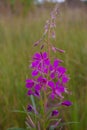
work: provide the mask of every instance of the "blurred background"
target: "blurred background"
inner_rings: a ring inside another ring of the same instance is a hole
[[[68,72],[70,75],[71,79],[68,85],[69,89],[72,91],[72,95],[68,97],[73,102],[73,106],[63,112],[63,118],[64,122],[80,122],[70,125],[64,126],[63,130],[87,130],[87,0],[82,1],[78,0],[65,0],[67,1],[61,0],[0,0],[0,130],[6,130],[10,127],[25,127],[25,123],[26,114],[13,112],[15,110],[23,110],[23,107],[26,107],[29,102],[29,98],[26,96],[25,79],[30,76],[29,63],[30,58],[36,50],[39,50],[39,48],[33,48],[32,44],[39,39],[43,34],[45,21],[49,18],[50,14],[57,1],[60,9],[60,14],[57,18],[56,37],[55,45],[60,48],[65,50],[67,52],[64,54],[58,54],[56,55],[64,61],[64,67],[68,68]]]

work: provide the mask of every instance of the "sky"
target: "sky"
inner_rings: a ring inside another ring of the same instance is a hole
[[[66,0],[52,0],[54,2],[64,2]],[[44,0],[39,0],[37,1],[42,2]],[[87,0],[80,0],[83,1],[87,1]],[[51,1],[51,0],[47,0],[50,1]]]
[[[66,0],[52,0],[54,2],[64,2]],[[39,0],[37,1],[42,2],[44,0]],[[51,0],[49,0],[47,0],[49,1]]]

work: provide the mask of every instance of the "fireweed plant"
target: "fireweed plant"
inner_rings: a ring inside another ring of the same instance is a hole
[[[63,62],[63,61],[57,58],[52,57],[50,52],[53,51],[54,53],[61,52],[59,53],[64,53],[64,50],[57,48],[51,43],[51,39],[55,39],[56,37],[55,33],[56,23],[56,18],[59,13],[59,10],[57,4],[56,6],[52,12],[51,13],[49,20],[46,21],[44,32],[42,38],[35,43],[34,46],[40,46],[40,51],[35,53],[32,57],[30,66],[29,66],[31,70],[31,78],[26,79],[26,87],[28,91],[27,94],[30,98],[31,99],[31,103],[29,103],[27,107],[27,111],[28,115],[26,119],[26,124],[28,129],[37,130],[46,130],[60,129],[60,124],[62,120],[61,116],[62,110],[64,107],[68,107],[72,105],[71,101],[67,100],[64,99],[65,94],[70,94],[69,90],[68,92],[67,84],[70,78],[69,77],[67,73],[67,69],[60,64]]]

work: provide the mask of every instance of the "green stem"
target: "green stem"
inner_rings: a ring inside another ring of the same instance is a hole
[[[43,116],[43,130],[46,130],[46,112],[47,98],[46,91],[43,86],[43,105],[44,109]],[[50,57],[50,33],[51,29],[49,24],[48,34],[47,36],[47,40],[48,54],[49,59]],[[52,21],[50,18],[50,25]],[[47,78],[49,78],[48,76]]]
[[[46,105],[47,103],[46,92],[43,87],[43,93],[44,91],[43,95],[44,93],[43,102],[44,111],[43,116],[43,122],[44,126],[43,130],[46,130],[46,124],[45,126],[46,122]]]
[[[41,110],[42,117],[41,121],[42,129],[45,130],[45,115],[44,102],[44,96],[43,98],[41,94],[40,102]]]
[[[50,23],[48,31],[47,41],[48,51],[48,56],[50,59],[50,34],[51,30],[50,26],[52,22],[51,18],[50,20]]]

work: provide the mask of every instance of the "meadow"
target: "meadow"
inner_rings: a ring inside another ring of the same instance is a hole
[[[34,48],[33,43],[39,39],[42,36],[43,32],[43,28],[46,20],[48,19],[49,15],[49,10],[39,10],[35,13],[30,15],[31,16],[25,17],[17,16],[7,17],[3,16],[0,20],[0,130],[7,130],[7,128],[14,127],[25,127],[25,121],[26,115],[22,113],[14,112],[16,110],[23,110],[23,107],[27,108],[26,107],[29,102],[29,100],[27,96],[26,97],[25,79],[30,76],[29,73],[30,72],[29,67],[29,59],[31,58],[35,51],[39,49],[38,47]],[[55,43],[57,47],[65,50],[66,52],[65,54],[61,54],[57,53],[57,57],[59,57],[64,60],[64,67],[65,65],[67,69],[68,67],[68,72],[70,75],[70,81],[68,85],[70,90],[72,91],[72,95],[70,96],[69,97],[73,103],[73,104],[66,112],[66,114],[64,110],[63,116],[64,114],[63,120],[66,122],[77,122],[77,123],[69,125],[64,126],[63,130],[87,130],[87,18],[86,11],[83,9],[72,9],[64,8],[66,9],[61,9],[61,11],[60,16],[57,17],[56,38],[56,39]]]

